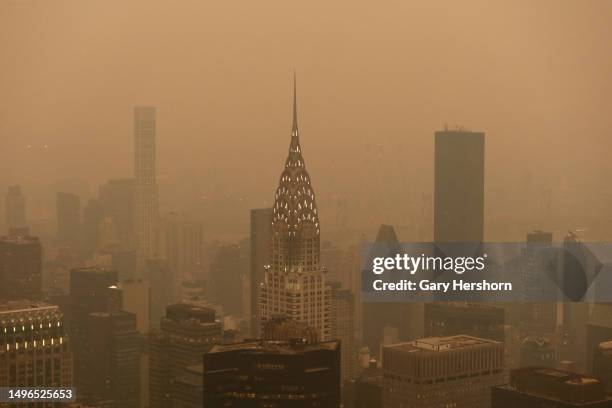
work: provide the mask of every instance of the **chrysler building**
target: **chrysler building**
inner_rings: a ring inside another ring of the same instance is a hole
[[[267,321],[277,316],[287,316],[316,329],[320,340],[329,340],[331,333],[331,299],[325,271],[320,265],[320,224],[314,193],[301,151],[297,119],[297,107],[295,83],[294,77],[293,123],[288,154],[275,196],[272,219],[271,264],[267,266],[264,281],[261,285],[259,301],[260,328],[264,327]]]

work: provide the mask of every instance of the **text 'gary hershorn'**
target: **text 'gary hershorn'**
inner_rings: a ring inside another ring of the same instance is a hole
[[[407,254],[398,254],[391,257],[376,257],[372,259],[372,273],[380,275],[387,271],[402,271],[414,275],[419,271],[429,271],[446,272],[451,271],[458,275],[473,271],[483,271],[486,266],[486,255],[475,257],[448,257],[419,255],[415,257]],[[456,292],[465,291],[512,291],[512,282],[490,282],[486,280],[474,282],[457,279],[449,281],[418,280],[404,279],[393,282],[386,282],[380,278],[372,282],[374,291],[428,291],[447,292],[452,291]]]

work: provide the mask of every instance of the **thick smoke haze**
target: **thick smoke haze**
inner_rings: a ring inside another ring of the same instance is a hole
[[[76,190],[84,201],[108,178],[133,177],[133,106],[142,104],[157,106],[158,171],[162,211],[184,211],[206,219],[211,234],[244,235],[248,230],[248,208],[270,206],[290,139],[293,70],[297,73],[299,122],[305,158],[318,198],[325,235],[342,228],[370,233],[381,222],[397,224],[404,240],[428,238],[431,234],[433,131],[458,126],[486,132],[486,238],[521,241],[527,231],[541,227],[562,235],[567,229],[584,228],[601,240],[605,225],[610,226],[612,127],[612,1],[382,1],[374,7],[371,2],[355,1],[56,1],[0,1],[0,188],[3,195],[9,184],[21,184],[28,199],[28,218],[54,219],[48,209],[57,190]]]

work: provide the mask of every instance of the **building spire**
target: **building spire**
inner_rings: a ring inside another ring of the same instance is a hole
[[[296,76],[295,71],[294,69],[293,84],[293,91],[294,95],[293,106],[293,117],[292,136],[297,138],[298,134],[297,111],[297,102],[296,81]]]

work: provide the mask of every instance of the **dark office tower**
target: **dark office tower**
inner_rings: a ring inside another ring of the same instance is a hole
[[[134,240],[135,196],[135,183],[134,179],[111,179],[99,188],[99,200],[104,209],[106,216],[111,218],[115,234],[115,241],[120,245],[121,249],[133,249],[135,244]]]
[[[78,388],[82,383],[84,374],[87,369],[85,365],[88,355],[87,342],[89,338],[88,331],[90,313],[109,312],[118,309],[115,294],[111,288],[117,284],[117,271],[98,267],[72,269],[70,275],[70,288],[71,320],[68,327],[73,342],[75,382]]]
[[[144,279],[150,283],[151,287],[151,326],[157,328],[161,319],[165,314],[166,307],[176,299],[168,288],[168,282],[172,282],[172,273],[167,260],[156,258],[146,260],[144,274]]]
[[[479,243],[483,242],[484,220],[484,168],[485,146],[484,133],[459,130],[446,130],[435,132],[434,231],[434,242],[439,243],[459,242],[468,243]]]
[[[534,366],[547,367],[555,367],[555,349],[549,338],[545,337],[540,337],[528,336],[522,340],[520,347],[520,367]]]
[[[252,209],[250,213],[250,286],[249,312],[251,317],[250,323],[252,335],[256,337],[260,332],[257,316],[259,292],[259,285],[264,282],[265,271],[265,267],[271,263],[271,241],[273,208],[266,208],[264,209]]]
[[[158,189],[156,181],[156,107],[135,107],[134,126],[135,182],[135,239],[139,268],[144,264],[144,260],[152,257],[154,253],[155,230],[158,218]]]
[[[342,289],[340,282],[333,282],[330,284],[331,290],[331,338],[335,340],[339,340],[341,345],[341,380],[343,384],[348,380],[355,378],[357,371],[357,351],[355,327],[355,298],[351,291],[347,289]]]
[[[594,376],[604,384],[607,394],[612,395],[612,341],[602,342],[597,349],[594,357],[593,372]]]
[[[58,240],[62,245],[74,246],[79,242],[80,234],[80,199],[76,194],[60,192],[57,195],[56,207],[57,211],[57,234]]]
[[[504,349],[501,343],[490,340],[461,335],[459,336],[425,338],[406,343],[383,347],[384,408],[404,407],[425,408],[451,407],[464,408],[490,408],[490,386],[504,384]]]
[[[0,300],[25,299],[34,299],[40,297],[42,292],[42,280],[41,276],[42,258],[42,249],[38,238],[25,236],[15,236],[13,237],[0,237]]]
[[[87,403],[120,408],[139,408],[140,382],[140,353],[142,346],[142,340],[136,329],[136,316],[132,313],[121,311],[114,312],[99,312],[90,314],[88,318],[88,355],[84,365],[88,368],[83,374],[82,385],[79,389],[79,398]]]
[[[64,330],[63,316],[58,307],[54,305],[29,301],[16,301],[0,304],[0,387],[67,387],[72,386],[72,356],[69,339]]]
[[[510,383],[506,385],[494,386],[491,391],[492,399],[491,408],[540,408],[544,407],[557,408],[570,408],[574,407],[589,408],[612,408],[612,398],[606,397],[604,385],[597,379],[576,373],[540,367],[527,367],[512,370],[510,376]]]
[[[222,305],[224,314],[230,314],[240,316],[242,311],[242,286],[243,278],[248,276],[249,261],[248,258],[248,245],[231,245],[220,246],[210,266],[210,274],[211,300]]]
[[[151,333],[150,339],[150,408],[171,407],[173,397],[173,384],[177,378],[184,375],[184,370],[188,367],[201,364],[203,354],[210,350],[212,346],[221,343],[223,331],[222,324],[216,320],[214,310],[191,303],[181,303],[167,306],[166,317],[161,319],[160,329]]]
[[[350,408],[383,408],[383,394],[384,382],[382,369],[377,367],[376,361],[372,360],[369,367],[363,370],[359,377],[344,384],[343,406]]]
[[[318,330],[323,340],[330,340],[330,311],[329,292],[326,282],[326,273],[320,264],[320,223],[314,192],[309,175],[306,169],[300,143],[297,119],[297,106],[294,80],[293,124],[288,154],[275,196],[272,225],[271,264],[265,273],[264,282],[260,289],[259,304],[260,327],[275,314],[284,314],[296,320],[303,321]]]
[[[21,187],[17,185],[9,186],[8,192],[5,198],[5,213],[7,230],[14,228],[22,228],[26,226],[26,205],[25,198],[22,193]]]
[[[88,258],[92,256],[99,250],[100,226],[104,217],[104,209],[99,199],[95,198],[89,200],[85,206],[83,212],[82,242],[83,252],[86,258]]]
[[[436,303],[430,303],[425,305],[425,334],[427,337],[442,336],[452,336],[462,334],[503,342],[504,338],[505,312],[503,308],[487,304],[475,303],[445,302],[438,302]]]
[[[250,341],[242,343],[215,347],[204,355],[204,406],[212,408],[221,407],[252,408],[265,406],[286,408],[333,407],[340,407],[340,346],[337,341],[309,344],[301,341],[285,342]]]
[[[201,362],[200,364],[188,367],[184,369],[182,374],[176,378],[173,384],[173,390],[172,394],[173,398],[172,403],[172,408],[203,408],[203,366]]]

